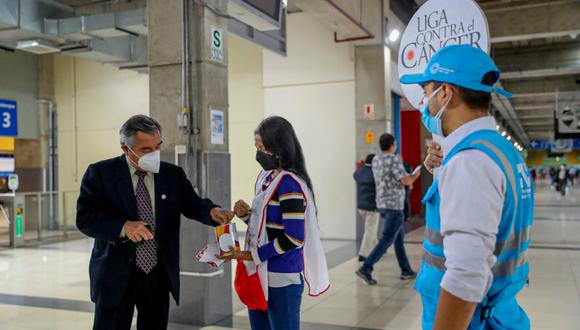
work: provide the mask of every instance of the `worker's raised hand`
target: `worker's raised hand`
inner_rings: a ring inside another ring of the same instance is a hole
[[[429,172],[433,173],[433,169],[440,167],[443,160],[443,153],[441,147],[438,143],[433,141],[429,141],[426,145],[428,148],[427,152],[427,156],[424,162],[424,166]]]

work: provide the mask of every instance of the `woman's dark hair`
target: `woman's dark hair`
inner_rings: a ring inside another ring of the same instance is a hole
[[[372,164],[373,160],[375,156],[375,154],[368,154],[366,157],[365,164],[370,164],[368,165]]]
[[[259,136],[266,150],[272,153],[280,159],[280,163],[283,169],[294,173],[305,181],[309,189],[313,192],[313,188],[312,183],[307,171],[302,149],[294,130],[291,124],[284,118],[276,116],[272,116],[263,120],[255,131],[255,134]]]

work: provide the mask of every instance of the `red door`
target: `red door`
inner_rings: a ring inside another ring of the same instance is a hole
[[[414,168],[422,163],[421,158],[421,120],[419,111],[413,110],[408,111],[402,110],[400,113],[400,132],[401,140],[399,143],[403,160]],[[416,180],[411,193],[411,214],[421,214],[421,180]]]

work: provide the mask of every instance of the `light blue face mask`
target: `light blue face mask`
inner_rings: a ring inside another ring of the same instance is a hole
[[[449,98],[446,102],[441,108],[435,116],[432,116],[429,111],[429,101],[443,88],[441,86],[435,90],[429,97],[425,96],[420,110],[422,114],[422,122],[426,129],[433,134],[443,136],[442,127],[442,123],[441,118],[450,101],[452,97],[452,91]]]

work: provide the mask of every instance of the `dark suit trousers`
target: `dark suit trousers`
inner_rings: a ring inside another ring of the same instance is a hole
[[[117,308],[106,308],[95,305],[95,313],[93,330],[130,330],[135,307],[137,307],[137,330],[163,330],[167,329],[168,322],[169,302],[169,284],[168,277],[160,259],[159,262],[149,274],[146,274],[135,266],[127,291],[124,295],[120,304]]]

